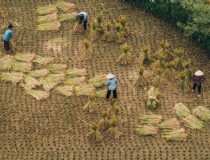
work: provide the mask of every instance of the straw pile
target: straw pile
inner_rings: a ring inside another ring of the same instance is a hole
[[[63,14],[62,13],[59,17],[60,24],[61,23],[67,22],[66,23],[74,21],[76,18],[76,14],[78,13],[74,12],[73,13],[69,13]]]
[[[80,96],[80,95],[84,95],[88,96],[92,94],[94,94],[95,90],[94,86],[90,84],[81,84],[83,85],[75,86],[74,89],[75,95]]]
[[[80,77],[76,77],[72,78],[73,77],[69,77],[65,80],[64,84],[73,85],[79,85],[85,82],[86,77],[84,76]]]
[[[184,128],[181,128],[179,129],[168,131],[166,131],[164,132],[162,137],[166,139],[167,140],[174,140],[179,141],[186,140],[188,135],[187,136],[187,132],[186,134]]]
[[[64,12],[68,12],[66,11],[70,12],[74,11],[76,9],[76,5],[71,3],[68,3],[64,1],[59,1],[55,4],[57,8]]]
[[[5,71],[9,71],[11,69],[13,61],[13,56],[7,55],[8,56],[4,56],[4,57],[0,59],[0,70]]]
[[[16,85],[17,83],[23,79],[25,75],[21,72],[3,72],[1,76],[1,80],[8,81],[9,81]]]
[[[52,22],[40,24],[37,26],[36,30],[41,31],[58,31],[61,25],[60,22],[55,21],[53,22]]]
[[[48,64],[48,69],[53,73],[58,73],[65,70],[67,67],[67,65],[65,64],[50,64],[49,66]]]
[[[88,80],[88,83],[92,84],[94,87],[100,87],[104,85],[107,80],[106,75],[100,74],[98,75],[97,75],[93,78]]]
[[[71,77],[84,76],[88,75],[87,74],[87,72],[85,68],[80,69],[76,68],[71,68],[73,69],[68,69],[66,70],[66,74]]]
[[[181,119],[185,118],[190,115],[191,115],[191,113],[189,109],[182,103],[178,103],[176,104],[175,104],[174,108],[178,117]]]
[[[23,83],[20,84],[20,86],[21,86],[27,90],[30,89],[36,88],[37,86],[41,86],[41,83],[36,79],[30,76],[26,76],[24,79]]]
[[[14,57],[15,59],[19,61],[26,62],[30,63],[33,59],[35,56],[35,54],[29,53],[17,53]]]
[[[36,77],[37,78],[46,76],[49,72],[49,70],[47,69],[42,69],[38,70],[30,71],[28,75],[34,77]]]
[[[175,118],[171,118],[173,119],[169,119],[162,122],[159,126],[159,128],[166,130],[173,130],[181,128],[180,127],[180,122]]]
[[[58,94],[64,95],[68,97],[73,95],[73,86],[65,85],[61,86],[59,86],[54,89],[54,92]]]
[[[30,90],[26,90],[26,93],[30,95],[36,99],[36,100],[40,100],[45,99],[49,97],[49,92],[39,90],[35,90],[31,89]]]
[[[50,57],[44,57],[37,55],[36,55],[33,61],[35,63],[42,64],[40,65],[45,65],[53,61],[54,58]]]
[[[56,6],[52,5],[47,5],[49,6],[42,7],[38,7],[37,10],[37,14],[40,15],[45,15],[55,13],[57,13],[57,9]]]
[[[40,24],[52,22],[57,21],[58,17],[57,13],[54,13],[50,14],[42,16],[38,16],[36,21],[37,21],[38,24]]]
[[[204,125],[203,121],[200,120],[193,115],[191,115],[187,116],[187,117],[183,119],[183,121],[186,127],[190,128],[191,129],[198,129],[199,130],[203,128],[204,126]]]
[[[32,68],[32,64],[30,63],[24,62],[20,62],[16,61],[12,63],[12,66],[11,70],[13,71],[26,72],[30,72]]]
[[[137,128],[134,129],[136,130],[134,130],[137,135],[142,136],[153,135],[157,135],[158,131],[158,127],[150,126],[145,126],[141,125]]]
[[[161,115],[156,115],[153,114],[149,115],[144,115],[139,117],[139,119],[141,123],[141,124],[145,125],[149,125],[158,126],[158,125],[161,121],[163,119]]]
[[[95,93],[96,98],[104,98],[106,94],[107,90],[108,89],[105,89],[97,91]]]
[[[204,121],[209,121],[210,119],[210,110],[203,106],[197,106],[196,108],[192,110],[192,113],[199,118]]]

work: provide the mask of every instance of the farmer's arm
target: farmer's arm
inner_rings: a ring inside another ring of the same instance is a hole
[[[105,84],[105,86],[109,86],[109,79]]]
[[[9,32],[9,39],[11,39],[13,34],[12,32],[13,31]]]

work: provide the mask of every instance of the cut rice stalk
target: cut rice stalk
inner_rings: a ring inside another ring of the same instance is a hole
[[[60,15],[59,18],[60,23],[66,22],[66,23],[75,21],[76,19],[76,14],[78,13],[74,12],[73,13],[69,13],[63,14]]]
[[[49,97],[49,92],[39,90],[35,90],[31,89],[30,90],[26,90],[26,93],[30,95],[36,99],[36,100],[40,100],[45,99]]]
[[[183,121],[186,127],[189,127],[191,129],[198,129],[198,130],[203,128],[204,126],[204,125],[203,121],[200,120],[193,115],[191,115],[187,116],[187,117],[183,119]]]
[[[191,113],[189,109],[182,103],[178,103],[176,104],[175,104],[174,108],[178,117],[181,119],[185,118],[190,115],[191,115]]]
[[[175,118],[170,119],[166,120],[159,125],[159,128],[163,129],[172,130],[179,129],[180,127],[180,122]]]
[[[40,24],[37,26],[36,30],[41,31],[59,31],[60,26],[61,26],[60,22],[56,21],[52,22],[51,22]]]
[[[63,82],[65,79],[65,74],[59,73],[61,74],[48,74],[45,78],[46,80],[50,82],[51,81],[52,82],[59,83],[63,83]]]
[[[161,115],[156,115],[153,114],[149,115],[144,115],[139,117],[139,119],[141,122],[141,124],[143,124],[157,126],[161,121],[163,119]]]
[[[100,87],[104,85],[107,80],[106,75],[100,74],[98,75],[97,75],[93,78],[88,80],[88,83],[93,84],[93,86],[98,87]]]
[[[57,10],[56,6],[52,5],[47,5],[49,6],[39,7],[37,9],[37,13],[40,15],[45,15],[57,12]]]
[[[48,64],[48,69],[53,73],[58,73],[65,70],[67,67],[67,65],[65,64],[50,64],[49,66]]]
[[[23,87],[24,85],[25,87],[30,89],[34,88],[38,86],[41,86],[41,82],[40,82],[36,79],[30,76],[26,76],[24,79]]]
[[[174,140],[179,141],[186,140],[188,135],[187,136],[187,132],[186,134],[184,128],[180,128],[180,129],[173,130],[164,132],[162,137],[166,139],[167,140]]]
[[[28,73],[30,74],[27,75],[34,77],[36,77],[37,78],[46,76],[49,72],[49,70],[47,69],[43,69],[39,70],[35,70]]]
[[[96,98],[104,98],[107,92],[107,89],[103,89],[103,90],[96,91],[95,94]]]
[[[54,58],[50,57],[44,57],[37,55],[36,55],[33,61],[35,63],[36,63],[40,64],[45,65],[53,61]]]
[[[67,69],[66,72],[67,75],[72,77],[79,76],[86,76],[87,74],[87,72],[85,68],[80,69],[76,68],[71,68],[73,69]]]
[[[35,54],[29,53],[17,53],[14,57],[16,60],[24,62],[28,62],[28,63],[32,61],[35,56]]]
[[[76,9],[76,5],[74,4],[63,1],[59,1],[56,3],[56,7],[62,11],[65,12],[70,11],[74,11]]]
[[[40,78],[39,80],[42,84],[43,87],[45,91],[49,91],[55,87],[58,83],[46,80],[45,78]]]
[[[61,86],[59,86],[54,89],[54,92],[58,94],[64,95],[68,97],[73,95],[73,86],[65,85]]]
[[[17,62],[13,62],[12,64],[12,68],[10,69],[13,71],[26,72],[30,72],[32,68],[32,64],[31,63],[21,62],[15,61]]]
[[[210,120],[210,110],[207,108],[203,106],[197,106],[196,108],[192,110],[192,113],[199,118],[204,121],[206,121]]]
[[[135,129],[135,133],[140,136],[155,135],[157,135],[158,131],[158,127],[144,125],[140,125],[139,127]]]
[[[74,88],[75,95],[80,96],[80,95],[84,95],[88,96],[94,94],[95,90],[94,86],[90,84],[82,84],[84,85],[76,86]]]
[[[13,61],[13,56],[7,55],[8,56],[4,56],[4,57],[0,59],[0,70],[5,71],[9,71],[11,69]]]
[[[86,77],[84,76],[80,77],[74,77],[76,78],[69,77],[65,80],[64,84],[73,85],[78,85],[85,82]]]
[[[38,24],[40,24],[52,22],[56,21],[58,18],[58,17],[57,13],[53,13],[51,14],[50,14],[42,16],[38,16],[36,21],[37,21]]]
[[[9,81],[16,85],[17,83],[23,79],[25,75],[21,72],[3,72],[1,76],[1,80],[8,81]]]

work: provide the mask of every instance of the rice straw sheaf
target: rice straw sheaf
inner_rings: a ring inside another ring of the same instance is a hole
[[[9,81],[16,85],[16,84],[24,78],[25,74],[21,72],[3,72],[1,75],[1,80],[8,81]]]
[[[11,70],[13,71],[26,72],[30,72],[32,68],[32,64],[30,63],[24,62],[20,62],[16,61],[12,63],[12,66]]]
[[[207,108],[203,106],[197,106],[196,108],[192,110],[192,113],[200,119],[204,121],[209,121],[210,119],[210,110]]]
[[[140,123],[146,125],[150,125],[157,126],[161,121],[163,119],[161,115],[156,115],[152,114],[150,115],[143,115],[139,117]]]
[[[58,94],[64,95],[68,97],[73,95],[73,86],[67,85],[62,85],[64,86],[59,86],[54,89],[54,92]]]
[[[75,77],[71,78],[73,77],[69,77],[65,80],[64,84],[73,85],[77,85],[81,84],[85,82],[86,78],[87,77],[83,76],[81,77]]]
[[[56,21],[52,22],[44,23],[37,25],[37,26],[36,30],[41,31],[59,31],[60,26],[61,26],[60,22]]]
[[[42,84],[43,87],[45,91],[49,91],[55,87],[58,83],[52,81],[46,80],[46,79],[42,77],[42,78],[39,79],[39,80]]]
[[[88,83],[92,84],[96,87],[100,87],[104,85],[104,84],[107,80],[106,75],[100,74],[98,75],[97,75],[93,78],[88,80]]]
[[[203,128],[204,126],[204,125],[203,121],[200,120],[193,115],[190,115],[185,118],[183,120],[185,126],[191,129],[195,129],[199,130]]]
[[[54,13],[50,14],[42,16],[38,16],[36,21],[37,21],[38,24],[49,23],[49,22],[53,22],[57,20],[58,20],[58,16],[57,13]]]
[[[172,140],[179,141],[186,140],[188,135],[185,131],[184,128],[179,128],[181,129],[172,130],[164,132],[163,131],[163,136],[161,136],[167,140]]]
[[[70,22],[75,21],[76,17],[76,12],[72,12],[74,13],[70,13],[62,14],[60,15],[59,18],[60,23],[65,23],[66,21],[66,23]]]
[[[0,59],[0,70],[3,71],[9,71],[11,69],[13,61],[13,56],[7,55],[5,56],[4,57]]]
[[[180,123],[176,118],[172,118],[167,120],[166,120],[162,122],[159,126],[159,128],[163,129],[172,130],[179,129],[180,127]]]
[[[141,125],[137,128],[135,128],[135,133],[140,136],[155,135],[157,135],[158,131],[158,127],[145,125]]]
[[[179,103],[175,104],[174,108],[178,117],[181,119],[185,118],[190,115],[191,115],[191,111],[182,103]]]
[[[85,68],[77,69],[79,68],[73,68],[71,69],[67,69],[65,73],[69,76],[73,77],[86,76],[87,74],[87,72]]]
[[[39,7],[37,9],[37,14],[41,15],[45,15],[55,13],[57,13],[57,9],[56,6],[52,5],[47,5],[49,6]]]
[[[30,95],[36,99],[36,100],[40,100],[45,99],[49,97],[49,92],[38,90],[28,89],[30,90],[26,90],[26,93]]]
[[[36,86],[41,86],[41,82],[38,82],[40,81],[32,77],[27,75],[24,79],[23,81],[24,82],[19,85],[23,87],[26,89],[32,89],[38,87]]]
[[[56,3],[56,7],[62,11],[65,12],[70,11],[68,12],[73,11],[76,9],[76,5],[71,3],[68,3],[64,1],[59,1]]]
[[[47,69],[42,69],[38,70],[30,71],[28,75],[34,77],[36,77],[37,78],[46,76],[49,72],[49,70]]]
[[[58,73],[65,70],[67,67],[67,65],[65,64],[50,64],[49,63],[48,68],[52,73]]]
[[[88,96],[94,94],[95,90],[95,87],[93,85],[89,84],[82,84],[84,85],[75,86],[74,88],[74,92],[76,96],[84,95]]]
[[[106,87],[105,89],[96,91],[95,94],[96,99],[97,98],[101,98],[105,97],[107,91]]]
[[[53,61],[55,59],[51,57],[43,57],[38,55],[37,54],[32,62],[37,63],[43,65],[45,65]]]
[[[30,63],[33,59],[35,56],[35,54],[29,53],[17,53],[14,57],[15,59],[19,61],[26,62]]]

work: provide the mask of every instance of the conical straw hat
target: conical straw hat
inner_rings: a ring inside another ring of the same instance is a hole
[[[116,77],[111,73],[109,73],[106,77],[109,79]]]
[[[195,72],[195,75],[198,76],[203,76],[205,74],[200,70],[199,70]]]

